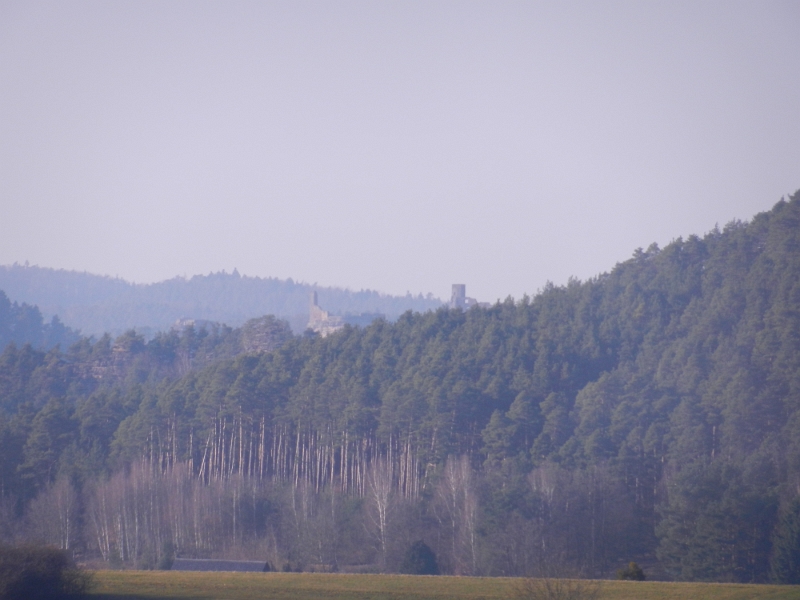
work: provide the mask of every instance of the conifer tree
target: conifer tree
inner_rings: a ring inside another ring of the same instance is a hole
[[[800,585],[800,495],[792,501],[786,512],[780,520],[773,539],[773,551],[771,564],[772,578],[776,583]]]

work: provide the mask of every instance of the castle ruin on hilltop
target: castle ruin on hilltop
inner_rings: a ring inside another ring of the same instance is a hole
[[[385,314],[377,313],[346,314],[342,316],[332,314],[320,307],[318,301],[318,295],[316,291],[311,291],[310,296],[309,320],[306,328],[315,332],[324,337],[341,329],[346,325],[366,327],[375,320],[385,318]]]
[[[312,330],[324,337],[341,329],[344,327],[344,319],[340,316],[332,315],[320,307],[318,303],[318,295],[316,291],[311,291],[310,296],[309,319],[307,328]]]
[[[451,299],[449,305],[450,309],[459,309],[464,310],[469,308],[478,307],[487,308],[491,306],[490,303],[482,302],[478,302],[476,299],[466,296],[466,284],[452,284]]]
[[[319,304],[317,291],[310,292],[309,317],[307,329],[315,332],[321,336],[325,337],[342,329],[347,325],[366,327],[376,319],[385,318],[385,315],[378,313],[370,313],[335,315],[323,309]],[[451,298],[448,306],[452,309],[464,310],[476,307],[486,308],[490,307],[491,303],[480,302],[474,298],[466,297],[466,284],[452,284]]]

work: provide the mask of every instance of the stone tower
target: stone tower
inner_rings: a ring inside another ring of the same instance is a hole
[[[465,284],[452,284],[452,288],[450,304],[450,308],[458,308],[463,310],[466,306],[466,288]]]

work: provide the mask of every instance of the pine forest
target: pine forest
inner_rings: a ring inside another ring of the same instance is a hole
[[[219,325],[174,329],[146,338],[133,329],[119,336],[82,337],[56,320],[45,325],[37,308],[0,298],[0,404],[0,542],[43,542],[72,550],[79,558],[116,567],[163,568],[173,557],[264,559],[275,569],[374,572],[404,572],[411,548],[429,547],[442,574],[512,576],[559,572],[590,577],[610,577],[634,560],[651,579],[800,583],[800,199],[800,192],[750,220],[637,252],[595,279],[547,286],[533,296],[482,307],[411,312],[321,337],[310,332],[294,336],[287,322],[265,315],[236,328]]]

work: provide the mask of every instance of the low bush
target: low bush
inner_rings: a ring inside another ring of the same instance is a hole
[[[617,570],[617,579],[622,580],[644,581],[646,578],[645,574],[636,562],[630,562],[627,568]]]
[[[423,575],[439,575],[439,569],[435,553],[427,544],[420,540],[416,542],[407,550],[401,567],[400,572],[404,574]]]
[[[26,546],[24,547],[0,547],[0,600],[77,600],[86,596],[91,582],[89,574],[77,568],[68,554],[58,549],[45,547]]]

